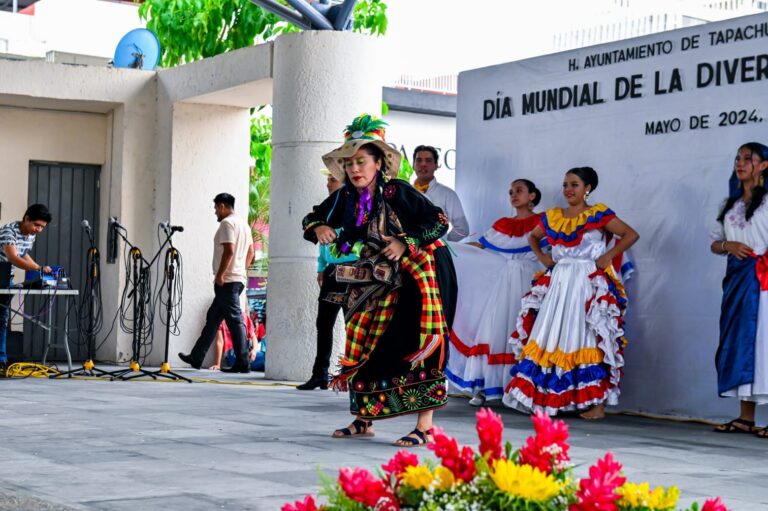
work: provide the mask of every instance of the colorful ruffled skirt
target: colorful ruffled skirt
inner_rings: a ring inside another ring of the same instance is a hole
[[[527,413],[539,410],[553,416],[561,411],[584,410],[596,404],[616,405],[621,391],[619,387],[624,364],[623,349],[626,343],[623,328],[623,317],[627,302],[626,293],[610,267],[605,271],[597,269],[593,260],[572,258],[558,261],[554,268],[542,274],[536,279],[532,288],[523,298],[516,329],[509,341],[519,362],[511,368],[511,379],[505,390],[503,401],[505,405]]]
[[[446,371],[450,392],[470,397],[482,392],[488,400],[500,400],[509,381],[511,368],[517,361],[508,340],[515,327],[522,297],[530,288],[532,279],[540,265],[528,259],[506,258],[493,252],[464,244],[452,243],[452,247],[456,254],[454,261],[458,278],[459,290],[457,308],[450,341],[450,354]]]

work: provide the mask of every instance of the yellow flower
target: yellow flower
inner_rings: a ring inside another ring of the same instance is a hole
[[[617,489],[617,493],[621,496],[620,505],[638,507],[648,507],[649,501],[650,488],[649,483],[636,484],[631,482],[627,482]]]
[[[517,465],[508,460],[500,459],[493,462],[493,470],[490,476],[498,488],[517,497],[532,501],[547,501],[557,496],[562,488],[562,484],[557,482],[553,476],[545,474],[536,468],[526,465]]]
[[[408,466],[403,473],[402,480],[402,484],[409,486],[416,489],[427,489],[432,483],[434,479],[433,475],[430,471],[429,468],[423,465],[419,465],[415,466]]]
[[[637,507],[645,507],[657,511],[661,511],[673,509],[676,505],[680,495],[679,488],[672,486],[665,491],[663,487],[658,487],[652,491],[648,482],[639,484],[628,482],[617,489],[617,493],[622,497],[618,505]]]
[[[674,486],[671,486],[665,491],[663,487],[657,487],[650,495],[650,508],[656,510],[663,510],[674,509],[680,496],[680,492],[678,488]]]
[[[442,465],[435,468],[435,480],[434,480],[436,489],[445,491],[451,489],[455,483],[455,479],[452,472],[448,469]]]

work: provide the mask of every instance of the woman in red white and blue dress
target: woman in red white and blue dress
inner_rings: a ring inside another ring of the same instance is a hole
[[[627,301],[623,286],[615,274],[612,264],[615,257],[624,252],[640,238],[637,232],[618,218],[614,212],[604,204],[588,205],[587,200],[598,184],[598,175],[590,166],[568,170],[563,181],[563,194],[568,204],[567,208],[553,208],[547,211],[529,237],[530,244],[540,261],[549,269],[536,280],[531,290],[524,296],[516,330],[510,339],[519,362],[514,366],[503,400],[506,405],[527,413],[540,410],[551,416],[563,411],[579,411],[583,419],[603,419],[606,405],[617,405],[622,372],[624,339],[623,317]],[[545,254],[539,246],[544,237],[550,246],[552,254]],[[613,236],[621,238],[609,251],[608,244]]]
[[[515,217],[504,217],[496,221],[476,243],[449,243],[456,254],[454,260],[459,286],[456,314],[451,335],[450,352],[446,373],[451,391],[470,397],[470,406],[482,406],[485,401],[500,400],[510,377],[510,369],[515,362],[508,340],[514,330],[522,296],[530,287],[534,274],[542,268],[528,243],[528,234],[539,224],[540,216],[533,210],[540,201],[541,193],[532,181],[519,179],[510,183],[509,200],[516,213]]]
[[[760,143],[752,142],[740,146],[735,159],[734,172],[739,184],[733,187],[718,216],[716,227],[712,233],[711,252],[727,256],[727,268],[724,280],[720,322],[720,337],[715,359],[719,397],[736,397],[741,403],[738,417],[714,429],[721,433],[745,433],[768,439],[768,429],[755,427],[756,406],[768,404],[768,285],[768,204],[765,180],[768,176],[768,147]]]

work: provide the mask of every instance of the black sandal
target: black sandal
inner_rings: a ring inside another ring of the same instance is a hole
[[[331,437],[338,438],[365,437],[373,437],[376,433],[367,431],[373,426],[373,421],[366,421],[359,419],[353,421],[352,425],[355,431],[353,432],[348,428],[339,429],[334,431]]]
[[[416,427],[409,435],[416,435],[417,439],[407,435],[400,438],[393,443],[395,446],[402,447],[412,447],[429,444],[429,440],[427,439],[427,435],[432,436],[432,429],[423,432]],[[397,443],[402,442],[404,443]]]
[[[756,436],[759,438],[766,439],[768,439],[768,427],[760,429],[756,432]]]
[[[736,433],[753,434],[757,431],[754,421],[749,421],[739,418],[737,418],[727,423],[722,424],[714,428],[713,432],[724,433]],[[747,429],[736,426],[738,425],[746,427]]]

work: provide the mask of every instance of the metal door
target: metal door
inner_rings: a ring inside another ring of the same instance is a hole
[[[86,269],[86,257],[89,246],[88,236],[81,224],[84,219],[89,221],[98,245],[99,221],[99,182],[100,166],[79,164],[30,161],[29,170],[29,204],[42,203],[47,205],[53,217],[52,223],[37,237],[31,255],[39,264],[61,266],[70,278],[72,289],[82,289],[85,283]],[[54,345],[48,354],[48,360],[65,360],[65,353],[61,343],[63,339],[64,316],[69,311],[70,349],[74,360],[85,360],[87,356],[86,346],[80,342],[77,317],[78,311],[74,305],[66,307],[66,299],[57,298],[58,302],[53,323],[58,327],[54,332]],[[38,361],[42,359],[45,337],[44,331],[25,321],[24,330],[23,353],[25,358]],[[25,310],[28,315],[43,315],[47,301],[40,298],[25,300]],[[82,302],[78,298],[77,306]]]

